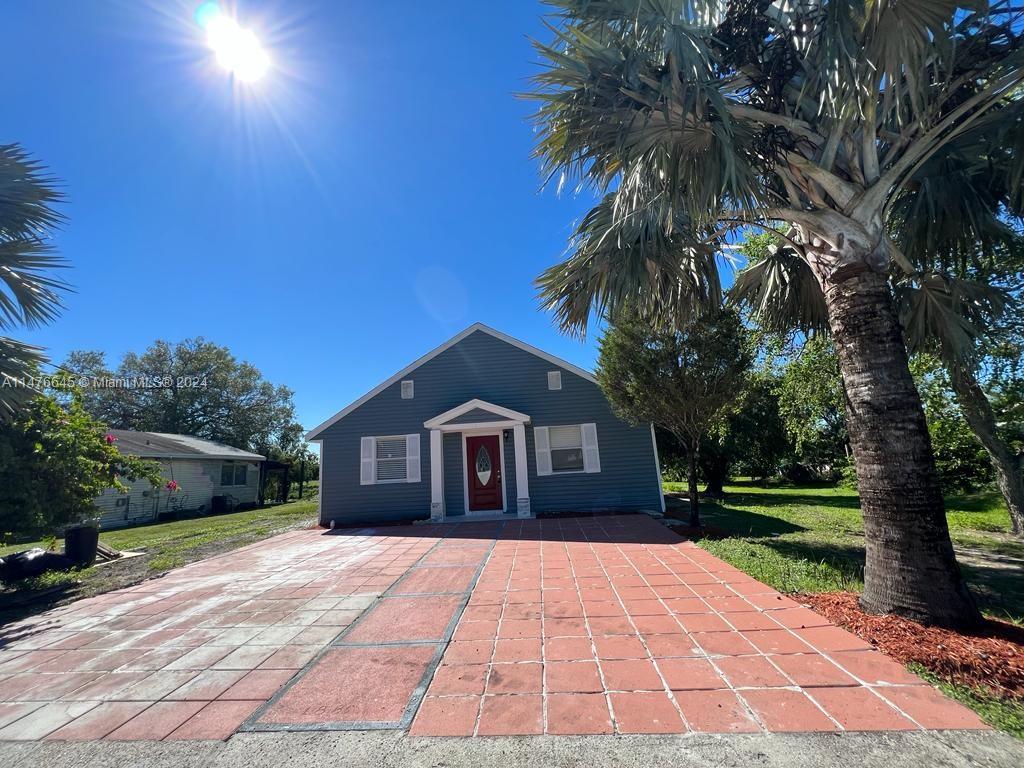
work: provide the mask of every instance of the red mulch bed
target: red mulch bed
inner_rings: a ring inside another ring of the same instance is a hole
[[[918,663],[943,679],[989,688],[1000,696],[1024,699],[1024,627],[989,619],[981,629],[965,633],[934,627],[928,627],[900,617],[867,614],[860,608],[857,594],[841,592],[803,595],[797,598],[837,625],[846,629],[902,663]]]

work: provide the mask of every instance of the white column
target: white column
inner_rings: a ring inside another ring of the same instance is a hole
[[[430,434],[431,495],[431,502],[430,509],[432,522],[442,520],[444,516],[443,479],[443,467],[442,432],[438,429],[431,429]]]
[[[513,431],[516,473],[517,499],[517,509],[518,517],[523,518],[531,517],[526,439],[524,423],[514,424]]]

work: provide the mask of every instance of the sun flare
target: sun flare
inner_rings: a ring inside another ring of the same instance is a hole
[[[214,1],[202,4],[196,13],[196,19],[201,28],[205,30],[208,45],[214,53],[218,64],[240,80],[246,82],[254,82],[260,80],[270,68],[270,59],[253,31],[240,26],[237,20],[228,15]]]

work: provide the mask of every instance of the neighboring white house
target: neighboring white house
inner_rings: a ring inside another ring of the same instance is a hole
[[[145,480],[129,483],[130,491],[125,495],[110,487],[96,499],[102,528],[111,528],[156,520],[160,514],[177,511],[184,512],[213,509],[215,496],[224,496],[228,506],[255,505],[259,495],[260,469],[266,457],[226,445],[186,435],[120,430],[110,430],[117,448],[123,453],[159,462],[165,485],[155,489]],[[166,485],[172,480],[177,484],[177,490],[169,490]]]

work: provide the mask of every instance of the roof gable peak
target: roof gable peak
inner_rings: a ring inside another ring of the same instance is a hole
[[[595,384],[597,380],[592,373],[480,322],[475,322],[468,327],[401,370],[308,432],[305,436],[305,440],[316,440],[321,433],[388,387],[407,376],[415,370],[476,332],[481,332],[542,359],[558,367],[575,374]]]

